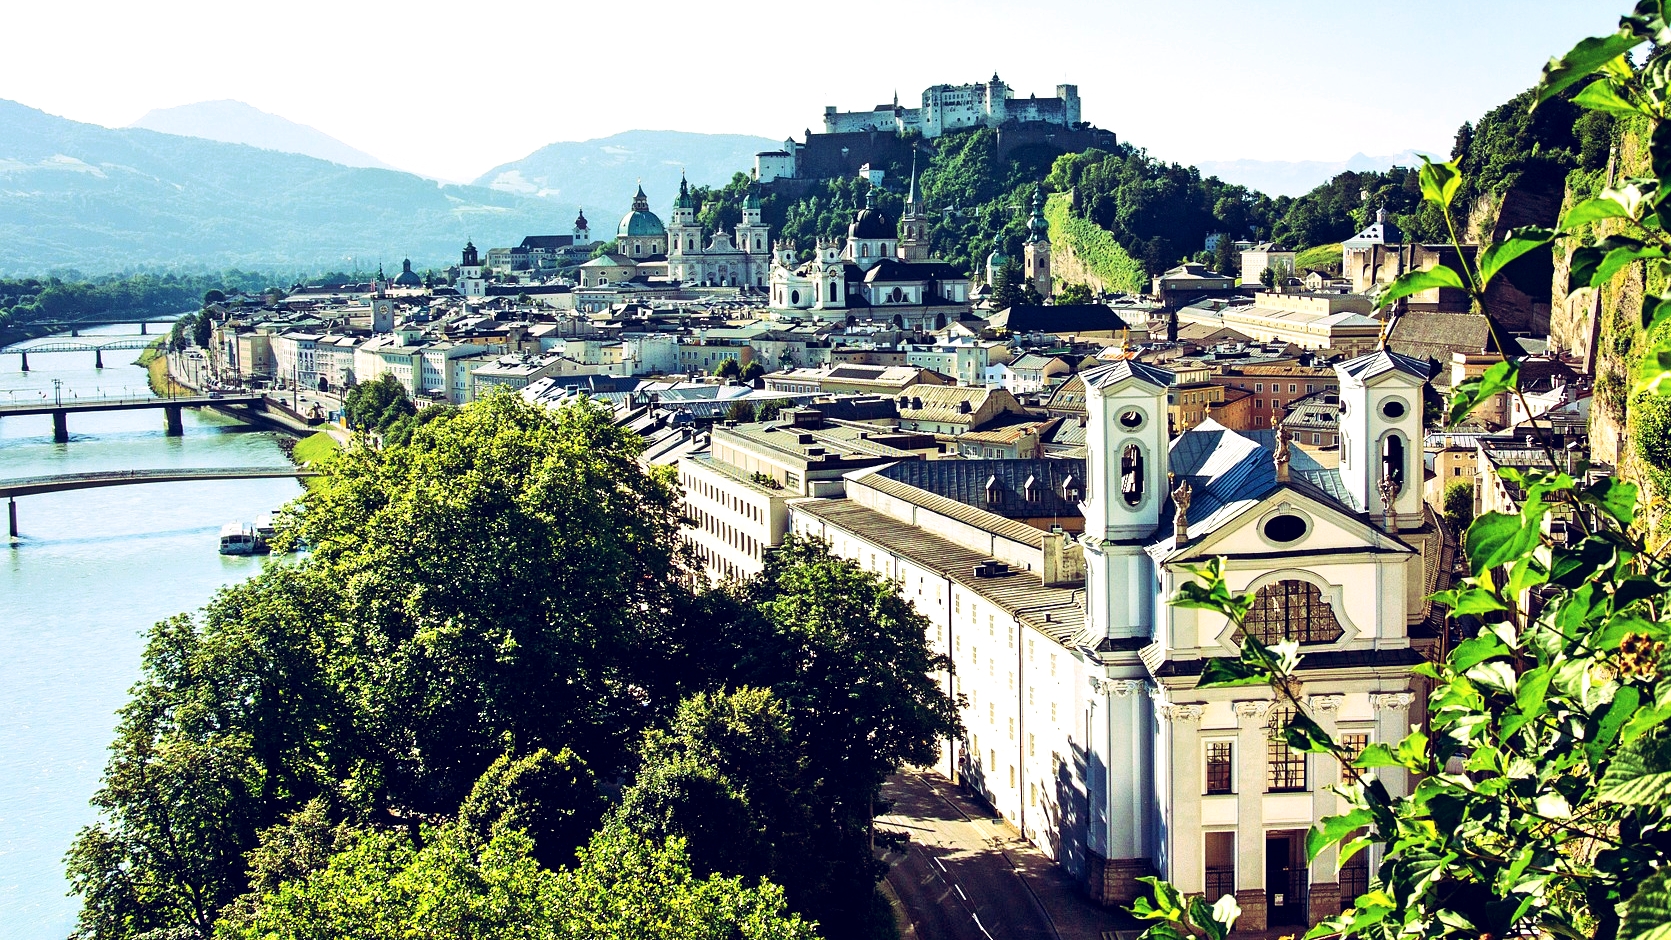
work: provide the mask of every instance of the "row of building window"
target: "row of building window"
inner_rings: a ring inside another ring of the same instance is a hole
[[[1293,715],[1292,709],[1273,708],[1267,722],[1267,792],[1300,792],[1308,789],[1306,754],[1290,748],[1285,739],[1285,730]],[[1234,793],[1234,741],[1209,741],[1206,746],[1205,794],[1221,795]],[[1360,755],[1369,742],[1368,733],[1346,733],[1341,736],[1341,742],[1353,756]]]
[[[742,499],[690,474],[681,474],[681,483],[687,492],[697,493],[754,522],[764,522],[764,514],[761,508]]]
[[[1233,895],[1236,890],[1236,857],[1235,844],[1237,832],[1231,831],[1209,831],[1204,834],[1204,894],[1207,899],[1214,900],[1225,895]],[[1368,890],[1368,853],[1360,850],[1338,867],[1341,898],[1345,900],[1354,899]]]

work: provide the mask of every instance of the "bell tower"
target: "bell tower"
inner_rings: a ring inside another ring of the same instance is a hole
[[[898,229],[899,239],[896,252],[901,260],[912,262],[929,260],[931,255],[927,224],[918,195],[915,156],[914,154],[909,186]]]
[[[1035,188],[1030,219],[1027,225],[1028,235],[1024,248],[1024,275],[1041,297],[1047,298],[1052,296],[1052,276],[1050,266],[1051,245],[1048,236],[1048,224],[1043,214],[1044,200],[1042,186]]]
[[[1335,366],[1340,385],[1341,414],[1340,475],[1347,491],[1360,508],[1390,531],[1416,529],[1422,525],[1423,438],[1422,433],[1423,392],[1429,376],[1427,363],[1383,348]]]

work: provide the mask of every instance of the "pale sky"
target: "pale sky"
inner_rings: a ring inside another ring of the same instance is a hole
[[[851,3],[689,2],[377,2],[290,0],[280,3],[91,0],[73,4],[15,3],[6,11],[7,52],[0,59],[0,95],[60,116],[110,126],[128,125],[150,109],[230,97],[318,129],[400,168],[450,180],[466,180],[554,141],[591,139],[634,128],[749,133],[775,139],[819,129],[823,108],[865,109],[899,94],[912,107],[927,84],[982,82],[996,70],[1020,96],[1052,94],[1057,82],[1078,84],[1086,119],[1169,160],[1334,160],[1414,149],[1448,153],[1455,128],[1535,82],[1542,64],[1583,37],[1613,30],[1628,0],[1405,0],[1400,3],[1343,3],[1338,0],[1072,0]]]

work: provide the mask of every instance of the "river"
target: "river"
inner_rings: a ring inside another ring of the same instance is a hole
[[[0,534],[0,775],[0,936],[8,940],[63,940],[73,927],[78,900],[69,896],[61,860],[76,832],[96,818],[88,803],[98,784],[118,710],[139,673],[144,630],[171,614],[198,609],[221,587],[259,572],[263,560],[218,555],[218,530],[228,520],[250,520],[301,492],[294,480],[267,479],[142,485],[29,496],[18,499],[20,543],[8,547]],[[50,416],[0,419],[0,478],[115,469],[288,465],[274,433],[253,431],[217,413],[186,411],[183,437],[165,437],[161,410],[70,414],[70,443],[54,444]],[[64,398],[147,393],[145,370],[133,364],[137,350],[104,353],[105,369],[95,369],[91,352],[32,354],[25,374],[16,355],[0,355],[0,403],[53,395],[55,379]],[[132,325],[83,330],[87,339],[136,332]]]

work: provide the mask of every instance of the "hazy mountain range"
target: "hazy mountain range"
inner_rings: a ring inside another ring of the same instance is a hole
[[[693,185],[718,185],[728,182],[736,172],[752,170],[755,153],[780,147],[780,142],[753,136],[634,130],[595,140],[552,143],[520,160],[491,169],[473,182],[505,192],[554,199],[600,209],[588,217],[595,227],[601,218],[621,215],[628,208],[636,185],[641,181],[654,211],[664,215],[677,193],[681,172],[685,173]]]
[[[1361,153],[1342,161],[1272,161],[1250,160],[1206,161],[1196,164],[1203,177],[1215,176],[1228,183],[1241,185],[1275,196],[1284,195],[1296,197],[1308,192],[1344,171],[1384,171],[1393,166],[1419,166],[1421,161],[1417,151],[1407,150],[1398,154],[1386,156],[1367,156]]]
[[[655,212],[667,216],[682,172],[695,184],[717,185],[752,167],[754,153],[778,146],[766,137],[635,130],[591,141],[555,143],[485,173],[471,185],[449,185],[389,168],[381,161],[317,130],[235,101],[214,101],[152,111],[129,128],[114,129],[67,120],[0,98],[0,274],[37,273],[70,267],[91,275],[141,266],[266,269],[397,268],[409,256],[419,268],[452,263],[467,237],[481,249],[517,243],[526,234],[568,234],[578,208],[585,206],[596,238],[608,239],[641,182]],[[1413,151],[1385,157],[1356,156],[1339,162],[1213,161],[1200,164],[1201,172],[1273,194],[1300,195],[1344,170],[1371,170],[1420,162]]]
[[[263,149],[309,156],[351,167],[395,169],[382,161],[316,129],[258,109],[237,100],[218,100],[152,110],[129,126],[165,133],[223,142],[244,144]]]

